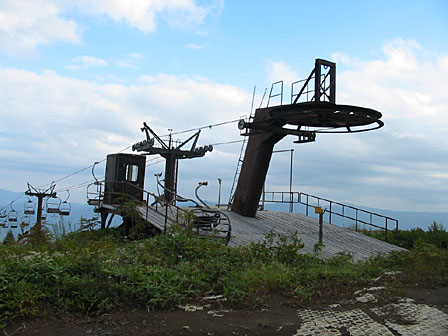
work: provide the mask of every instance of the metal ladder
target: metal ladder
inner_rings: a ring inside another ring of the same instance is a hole
[[[248,137],[249,136],[245,135],[241,148],[233,181],[230,193],[228,204],[228,211],[233,203],[234,197],[234,193],[237,185],[241,170],[242,164],[244,160],[245,151],[247,146]],[[279,81],[272,84],[270,90],[266,107],[269,107],[269,104],[272,98],[280,97],[280,105],[284,104],[283,103],[283,81]],[[253,113],[253,109],[255,94],[256,87],[254,86],[253,96],[251,106],[251,110],[250,115],[247,121],[252,122],[254,117]],[[260,109],[262,105],[266,95],[267,89],[265,89],[262,99],[260,103]],[[273,92],[276,86],[280,86],[280,92],[278,93]]]
[[[237,166],[234,177],[232,185],[229,199],[228,204],[228,210],[230,210],[230,208],[233,203],[234,198],[234,194],[238,181],[241,170],[241,167],[244,160],[244,156],[245,152],[247,146],[248,136],[245,136],[243,141],[242,144],[240,154],[238,159]]]
[[[238,181],[241,170],[241,167],[244,160],[245,151],[247,146],[248,138],[248,136],[244,136],[244,140],[243,140],[240,152],[234,177],[232,184],[229,200],[227,206],[228,206],[228,210],[230,210],[230,208],[233,203],[234,198],[234,194]],[[253,115],[253,108],[255,96],[256,87],[254,86],[253,94],[250,113],[249,117],[249,121],[252,121],[254,116]],[[265,91],[261,102],[260,107],[264,99],[266,93],[266,89]]]

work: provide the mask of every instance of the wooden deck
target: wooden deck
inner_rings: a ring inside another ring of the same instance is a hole
[[[264,236],[270,232],[285,235],[292,235],[295,231],[304,244],[302,253],[312,253],[319,237],[319,225],[318,220],[298,213],[289,213],[265,211],[258,211],[256,218],[252,218],[244,217],[231,211],[225,211],[231,220],[232,232],[232,237],[229,244],[231,246],[243,245],[262,240]],[[328,258],[342,252],[350,252],[353,256],[354,260],[364,260],[380,254],[386,254],[392,251],[404,250],[403,248],[378,240],[346,228],[323,222],[323,240],[324,246],[320,254],[323,258]]]
[[[317,219],[297,213],[290,213],[266,211],[258,211],[256,218],[245,217],[233,212],[220,209],[229,217],[232,231],[229,246],[240,246],[247,245],[253,242],[261,241],[265,236],[271,232],[278,234],[289,236],[296,232],[304,245],[301,253],[313,253],[315,244],[318,243],[319,231],[319,225]],[[329,258],[343,252],[351,253],[356,261],[364,260],[374,256],[404,249],[394,245],[370,237],[346,228],[323,222],[323,240],[324,246],[319,254],[324,258]],[[142,217],[161,231],[176,222],[176,208],[171,208],[166,212],[166,208],[160,206],[156,212],[154,207],[139,206],[139,211]],[[168,220],[165,222],[165,212],[168,214]]]

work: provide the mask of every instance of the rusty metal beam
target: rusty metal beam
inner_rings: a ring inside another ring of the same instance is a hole
[[[247,217],[255,217],[266,176],[269,166],[273,150],[275,144],[283,138],[287,134],[282,134],[268,132],[250,136],[248,142],[238,181],[237,187],[235,191],[232,207],[232,211],[236,212]],[[261,121],[266,118],[266,109],[259,109],[255,111],[254,122]]]

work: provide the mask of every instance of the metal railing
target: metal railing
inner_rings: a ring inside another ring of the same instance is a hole
[[[163,216],[164,220],[163,232],[166,232],[169,223],[176,223],[187,228],[196,229],[198,235],[200,230],[197,224],[198,212],[198,208],[185,209],[166,201],[159,196],[126,181],[98,181],[88,186],[87,191],[88,204],[101,207],[105,204],[113,206],[120,206],[120,204],[112,204],[104,202],[104,197],[105,183],[109,183],[115,185],[120,185],[137,190],[142,193],[142,198],[138,199],[124,192],[107,192],[108,195],[113,195],[118,197],[122,196],[130,199],[140,206],[144,206],[145,210],[144,220],[150,223],[149,216],[150,211],[155,212]],[[225,218],[219,221],[223,226],[223,228],[219,228],[213,225],[213,232],[216,233],[218,238],[225,238],[226,244],[230,241],[231,229],[228,217],[223,214]],[[96,191],[88,190],[92,185],[96,185]],[[221,212],[217,211],[204,209],[202,212]],[[154,206],[149,205],[154,204]]]
[[[301,192],[264,192],[262,196],[262,202],[273,203],[281,203],[290,204],[290,209],[293,209],[293,204],[301,204],[305,206],[305,215],[309,216],[309,208],[313,208],[320,207],[325,210],[328,215],[328,223],[332,224],[333,217],[336,216],[352,220],[354,223],[355,232],[359,230],[361,225],[370,226],[379,229],[384,230],[386,239],[387,239],[387,232],[398,231],[398,220],[390,217],[373,212],[323,198],[305,193]]]
[[[107,192],[111,195],[129,197],[138,204],[145,206],[146,210],[145,219],[147,222],[149,211],[154,211],[164,216],[164,231],[166,231],[168,221],[173,221],[178,222],[181,218],[187,222],[191,216],[188,215],[189,211],[181,208],[166,201],[158,196],[131,183],[126,181],[112,181],[107,183],[118,185],[122,185],[134,188],[142,192],[142,199],[138,199],[128,194],[120,192]],[[104,202],[104,198],[105,180],[91,184],[97,186],[97,190],[93,192],[89,190],[90,185],[87,187],[88,203],[94,205],[100,206],[107,203]],[[155,204],[155,206],[150,206],[150,204]],[[118,204],[108,204],[111,205],[120,205]],[[187,225],[190,223],[184,223]]]

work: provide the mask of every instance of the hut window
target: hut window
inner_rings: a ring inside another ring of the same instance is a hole
[[[126,165],[126,180],[131,182],[135,182],[137,181],[138,173],[138,166],[136,165]]]

